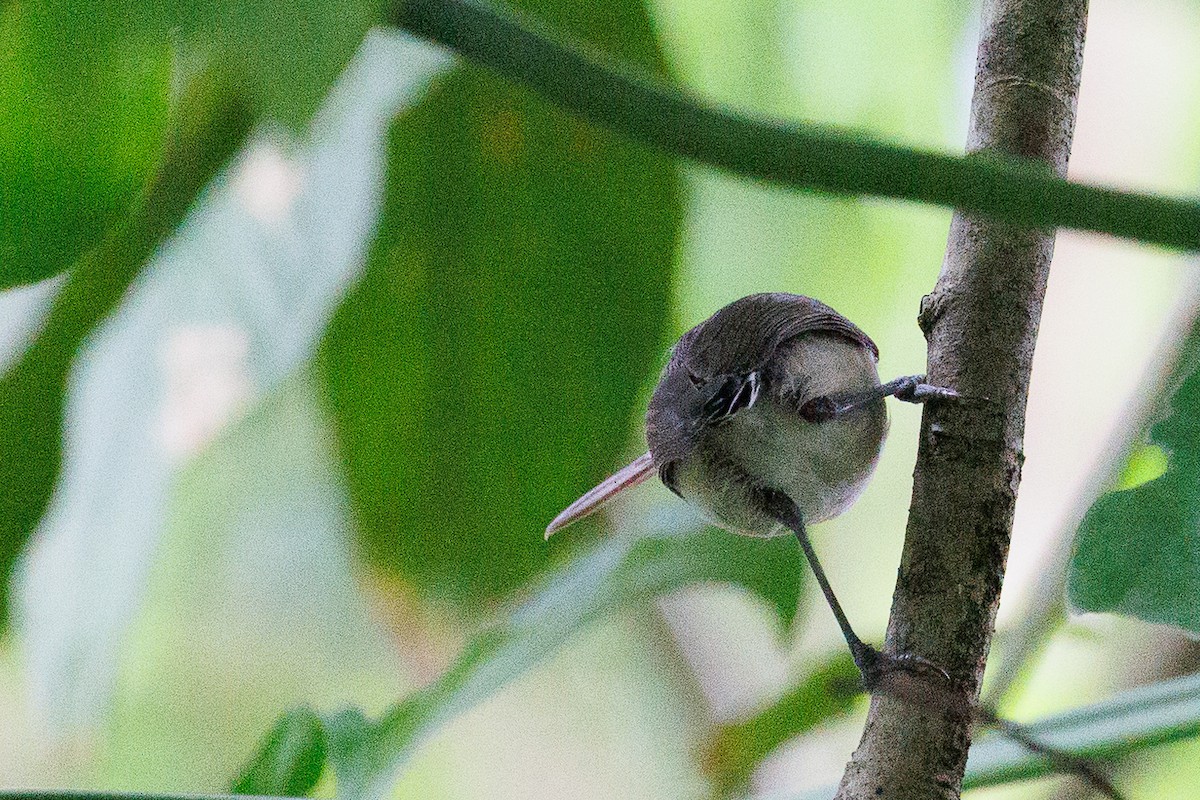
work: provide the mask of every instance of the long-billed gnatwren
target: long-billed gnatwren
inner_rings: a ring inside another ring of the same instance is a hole
[[[885,672],[898,668],[924,673],[941,671],[917,657],[881,653],[856,636],[834,594],[807,536],[806,526],[839,515],[858,496],[875,468],[889,424],[883,399],[890,395],[909,402],[959,399],[958,392],[925,384],[923,375],[903,377],[881,385],[877,373],[878,348],[864,332],[828,306],[805,296],[774,293],[751,295],[731,303],[683,335],[673,349],[651,399],[645,421],[649,451],[581,497],[550,523],[546,536],[591,513],[621,491],[640,484],[656,471],[665,485],[716,524],[738,534],[766,537],[792,532],[796,536],[845,637],[867,687],[872,689]]]

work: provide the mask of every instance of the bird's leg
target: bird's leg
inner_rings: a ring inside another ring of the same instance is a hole
[[[890,688],[882,683],[887,676],[901,670],[940,688],[948,686],[950,679],[945,670],[924,658],[911,654],[894,655],[882,652],[861,640],[853,630],[833,590],[813,548],[799,511],[789,498],[777,491],[763,492],[763,507],[766,513],[793,531],[842,632],[861,675],[864,688],[870,693],[878,689],[888,692]],[[1091,759],[1067,752],[1041,742],[1024,726],[999,717],[994,712],[975,705],[972,710],[976,720],[985,725],[990,726],[1031,753],[1046,758],[1057,772],[1076,776],[1112,800],[1124,800],[1100,766]],[[940,705],[930,696],[908,692],[902,696],[933,707]]]
[[[948,683],[949,677],[944,670],[925,659],[909,654],[895,655],[884,653],[866,643],[855,633],[830,584],[809,539],[803,519],[794,502],[780,492],[768,491],[764,493],[764,507],[769,515],[793,531],[844,637],[867,690],[872,691],[888,673],[898,670],[909,672],[926,679],[932,679],[943,684]]]
[[[837,396],[818,396],[807,401],[800,408],[800,415],[809,422],[822,422],[846,415],[889,396],[894,396],[901,401],[919,404],[938,400],[961,400],[965,397],[954,390],[925,383],[925,375],[914,375],[897,378],[884,384],[863,391]]]

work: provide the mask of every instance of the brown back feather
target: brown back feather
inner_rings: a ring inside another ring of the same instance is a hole
[[[670,366],[685,366],[696,376],[708,379],[723,375],[744,374],[762,367],[785,342],[807,333],[828,333],[844,337],[868,349],[878,358],[878,348],[863,331],[833,309],[814,299],[805,296],[782,293],[749,295],[726,306],[683,336],[673,352]]]

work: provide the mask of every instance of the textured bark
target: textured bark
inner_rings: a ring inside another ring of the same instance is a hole
[[[1036,230],[955,214],[942,272],[933,292],[923,299],[919,320],[929,342],[928,381],[983,400],[955,405],[930,405],[925,408],[907,532],[887,636],[887,650],[917,654],[945,668],[951,677],[949,694],[942,706],[874,695],[863,737],[840,784],[837,798],[958,798],[970,740],[970,709],[976,701],[990,643],[1008,551],[1022,460],[1022,438],[1032,359],[1054,241],[1053,231]],[[1060,175],[1065,174],[1075,119],[1087,6],[1086,0],[988,0],[985,5],[967,150],[972,153],[1000,152],[1041,160]]]

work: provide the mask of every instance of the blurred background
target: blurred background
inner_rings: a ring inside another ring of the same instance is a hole
[[[222,792],[280,712],[301,702],[326,710],[353,703],[374,714],[442,673],[470,635],[511,607],[544,575],[615,530],[700,524],[656,481],[606,515],[543,543],[542,527],[566,503],[643,449],[640,416],[670,342],[721,306],[752,291],[788,291],[816,296],[856,322],[880,344],[882,377],[921,372],[925,352],[915,313],[940,271],[949,211],[777,190],[649,154],[573,119],[401,32],[373,30],[308,125],[263,124],[82,350],[69,375],[63,467],[52,503],[18,562],[0,663],[0,786]],[[698,585],[605,618],[537,668],[427,742],[395,788],[398,798],[697,798],[724,792],[711,749],[721,728],[752,717],[839,654],[842,640],[819,596],[806,584],[794,632],[785,633],[765,603],[736,588]],[[948,0],[654,0],[642,5],[544,1],[523,6],[646,69],[665,73],[700,97],[758,114],[847,126],[908,145],[959,153],[965,140],[979,5]],[[1197,295],[1185,257],[1094,235],[1059,235],[1031,389],[1022,484],[993,665],[1019,637],[1083,510],[1104,486],[1161,346],[1175,338]],[[1194,195],[1200,182],[1200,6],[1192,0],[1093,0],[1071,176],[1126,188]],[[1003,697],[1006,714],[1028,720],[1194,667],[1200,651],[1176,630],[1106,615],[1074,615]],[[890,437],[875,479],[851,511],[815,530],[815,542],[851,619],[870,640],[883,638],[908,505],[920,409],[894,404]],[[735,793],[790,798],[836,781],[858,739],[867,704],[859,698],[773,750]],[[1153,749],[1120,768],[1132,796],[1185,796],[1200,778],[1198,743]],[[38,328],[62,281],[54,279],[0,293],[0,364],[12,363]],[[1067,778],[973,792],[978,799],[1087,795]]]

